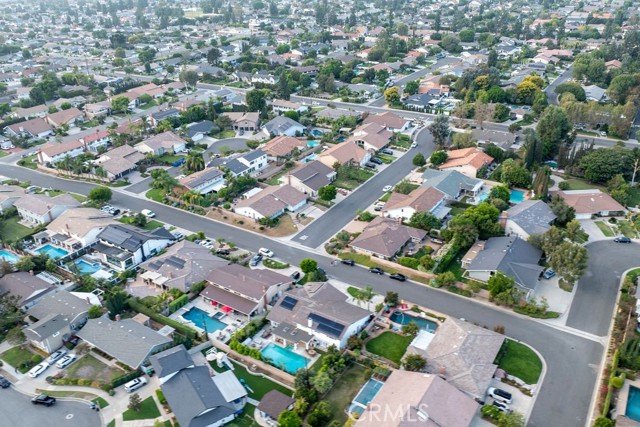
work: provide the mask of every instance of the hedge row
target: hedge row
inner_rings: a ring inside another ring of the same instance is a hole
[[[173,301],[169,304],[169,309],[171,313],[174,313],[189,302],[189,299],[187,294],[183,294],[183,295],[179,297]]]
[[[170,326],[182,334],[191,339],[197,338],[198,334],[195,330],[179,322],[162,315],[137,302],[134,298],[130,298],[127,302],[129,308],[139,313],[145,314],[155,321],[164,325]]]
[[[112,380],[111,384],[111,388],[115,388],[143,375],[141,374],[143,373],[138,370],[137,370],[130,372],[116,378]]]
[[[453,262],[461,248],[456,244],[452,244],[448,252],[442,256],[436,266],[434,267],[433,272],[437,274],[444,272],[450,264],[452,262]]]

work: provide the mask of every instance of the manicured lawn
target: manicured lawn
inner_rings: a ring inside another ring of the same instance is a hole
[[[153,107],[153,106],[157,105],[155,100],[152,100],[152,101],[144,105],[139,107],[142,110],[147,110]]]
[[[231,427],[258,427],[259,425],[254,421],[253,417],[255,409],[255,406],[247,403],[243,409],[243,413],[229,424],[226,424],[226,426]]]
[[[452,216],[456,216],[460,215],[465,212],[466,209],[465,208],[457,207],[452,207],[450,212]]]
[[[232,138],[236,136],[236,135],[235,131],[231,130],[225,130],[215,135],[215,138],[220,139]]]
[[[627,237],[632,238],[636,238],[637,234],[635,228],[631,222],[626,220],[619,220],[618,223],[619,229],[622,234]]]
[[[158,228],[163,226],[163,223],[160,222],[156,220],[149,220],[142,228],[146,230],[154,230]],[[117,220],[120,222],[126,224],[132,224],[134,217],[132,216],[123,216]]]
[[[333,419],[338,421],[339,425],[343,425],[347,420],[347,415],[345,411],[362,386],[370,376],[368,369],[360,365],[354,364],[347,369],[343,374],[341,374],[338,380],[323,399],[331,405],[331,412],[333,415]]]
[[[114,366],[108,366],[91,355],[86,355],[72,364],[66,369],[65,378],[90,379],[105,382],[110,382],[117,377],[124,374],[124,371]]]
[[[374,172],[367,170],[355,167],[341,167],[338,171],[336,180],[333,185],[339,188],[343,188],[349,190],[353,190],[373,176]]]
[[[146,419],[155,419],[161,415],[153,398],[150,396],[143,401],[140,410],[136,412],[128,408],[123,414],[123,420],[126,421]]]
[[[92,402],[97,404],[101,409],[106,407],[110,405],[109,404],[106,400],[101,397],[98,397],[94,399],[93,398]]]
[[[33,161],[37,158],[34,154],[33,156],[29,156],[18,160],[17,164],[20,166],[32,169],[37,169],[37,164]]]
[[[582,180],[576,179],[568,179],[563,182],[567,182],[569,186],[569,190],[580,190],[593,189],[598,188],[598,186],[591,184],[588,183]]]
[[[528,384],[534,384],[538,382],[542,369],[542,363],[536,353],[528,347],[520,343],[507,339],[503,345],[506,349],[506,354],[500,359],[499,367],[508,373],[521,379]]]
[[[610,227],[602,221],[594,221],[597,226],[603,233],[606,237],[612,237],[615,235],[614,234]]]
[[[264,377],[251,374],[242,366],[232,361],[235,368],[233,372],[239,380],[244,380],[245,382],[253,391],[248,394],[249,397],[259,401],[267,392],[273,389],[277,389],[281,392],[290,396],[293,394],[293,391]],[[228,369],[225,368],[218,368],[217,362],[209,362],[215,371],[222,372]]]
[[[162,189],[151,189],[145,194],[146,198],[159,202],[161,202],[164,197],[164,190]]]
[[[21,217],[17,216],[1,221],[0,234],[0,239],[4,242],[12,241],[16,241],[21,239],[32,234],[35,231],[18,223]]]
[[[9,155],[9,153],[5,151],[0,151],[0,158],[4,157]]]
[[[25,348],[21,346],[17,346],[10,349],[1,354],[0,358],[13,367],[18,367],[24,363],[29,363],[30,365],[31,360],[35,353],[32,352]],[[23,373],[29,370],[26,368]],[[24,370],[20,369],[21,372]]]
[[[177,155],[165,154],[157,158],[159,161],[168,164],[172,164],[183,158],[185,156]]]
[[[87,200],[87,197],[86,197],[82,195],[73,193],[69,193],[69,195],[73,197],[75,199],[80,202],[83,202]]]
[[[377,157],[385,163],[387,163],[388,164],[393,162],[396,158],[395,156],[384,154],[377,154],[376,157]]]
[[[414,337],[400,335],[387,330],[379,336],[368,341],[366,345],[366,350],[371,353],[378,355],[399,364],[413,338]]]
[[[113,420],[107,424],[107,427],[115,427],[116,423],[116,420],[115,419]]]
[[[386,203],[391,196],[392,194],[392,192],[387,192],[378,200],[385,203]]]

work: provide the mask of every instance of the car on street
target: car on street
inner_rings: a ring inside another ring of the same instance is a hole
[[[415,142],[411,144],[411,148],[416,148],[417,147],[417,143]]]
[[[374,208],[374,212],[375,211],[377,212],[382,211],[383,207],[384,206],[375,206]]]
[[[406,281],[406,276],[400,273],[394,273],[389,276],[392,279],[397,280],[402,282]]]
[[[266,248],[260,248],[258,252],[261,255],[268,258],[272,258],[274,256],[274,252]]]
[[[550,268],[548,268],[543,272],[542,277],[545,279],[550,279],[557,275],[556,274],[554,270]]]
[[[0,387],[2,388],[6,388],[10,387],[11,383],[5,378],[6,377],[0,376]]]
[[[614,242],[619,243],[632,243],[632,241],[630,238],[623,236],[619,236],[621,237],[616,237],[614,240]]]
[[[385,192],[387,192],[392,191],[393,187],[390,185],[388,185],[384,187],[383,190]]]
[[[369,272],[372,273],[378,274],[380,275],[384,275],[384,271],[380,268],[378,267],[371,267],[370,269],[369,267]]]
[[[49,364],[45,362],[41,362],[32,368],[31,369],[28,373],[29,377],[35,378],[37,377],[45,371],[47,370],[50,365]]]
[[[180,240],[184,239],[184,237],[183,233],[179,232],[180,231],[176,231],[172,233],[174,237],[176,240]]]
[[[156,213],[148,209],[143,209],[141,212],[142,214],[148,218],[152,218],[156,217]]]
[[[48,358],[45,359],[45,362],[51,365],[66,354],[68,352],[64,349],[60,349],[50,354]]]
[[[112,208],[108,210],[108,213],[112,215],[112,216],[116,216],[121,213],[121,210],[117,208],[113,207]]]
[[[506,413],[511,413],[511,411],[510,407],[506,404],[502,402],[495,400],[492,403],[492,405],[498,409],[500,411]]]
[[[250,261],[250,266],[257,266],[262,260],[262,255],[258,254],[256,254]]]
[[[70,365],[72,363],[78,358],[75,354],[68,354],[61,358],[56,364],[57,368],[63,369]]]
[[[600,136],[606,137],[607,136],[607,132],[603,131],[601,131],[599,132]]]
[[[41,394],[41,395],[36,396],[31,400],[34,405],[40,404],[49,407],[55,404],[56,400],[55,398],[45,394]]]
[[[347,265],[352,266],[356,265],[355,264],[354,260],[350,259],[344,259],[340,261],[342,262],[340,263]]]
[[[513,399],[513,398],[512,394],[504,390],[498,388],[490,387],[488,390],[488,395],[493,398],[493,399],[507,404],[511,404]]]

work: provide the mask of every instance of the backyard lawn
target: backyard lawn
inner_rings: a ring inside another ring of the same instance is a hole
[[[588,183],[582,180],[576,179],[569,179],[564,181],[564,182],[568,183],[569,187],[569,190],[579,190],[594,189],[598,188],[598,186],[593,184]]]
[[[289,389],[266,378],[261,376],[251,374],[242,366],[232,361],[235,368],[233,372],[240,381],[244,380],[245,384],[249,386],[253,391],[248,394],[249,397],[259,401],[270,390],[275,389],[290,396],[294,393]],[[217,362],[210,362],[210,365],[218,372],[224,372],[227,368],[218,368]]]
[[[123,420],[126,421],[146,419],[154,419],[160,416],[161,414],[152,396],[150,396],[142,401],[140,410],[136,412],[128,408],[123,414]]]
[[[338,380],[323,399],[331,405],[331,412],[333,415],[333,420],[337,420],[339,425],[343,425],[347,420],[347,416],[345,410],[356,395],[362,386],[370,376],[369,370],[361,365],[354,364],[347,369],[343,374],[341,374]]]
[[[401,335],[390,331],[387,331],[367,342],[366,349],[370,353],[378,355],[396,363],[399,364],[413,338],[414,337]]]
[[[21,239],[32,234],[34,230],[17,223],[21,219],[17,215],[4,220],[1,222],[0,233],[0,239],[4,242],[12,241],[16,241]]]
[[[124,374],[122,369],[112,366],[108,366],[91,355],[86,355],[66,368],[65,378],[87,379],[88,378],[106,383],[110,382],[115,378]]]
[[[18,367],[25,363],[31,364],[31,360],[35,353],[31,352],[26,348],[21,346],[17,346],[10,349],[1,354],[0,358],[13,367]],[[29,368],[24,369],[19,369],[21,373],[27,372]]]
[[[255,409],[255,406],[247,403],[243,409],[243,413],[234,420],[225,426],[232,427],[259,427],[259,425],[254,421],[253,417]]]
[[[498,366],[509,374],[519,378],[528,384],[534,384],[538,382],[542,369],[542,363],[536,353],[528,347],[520,343],[507,339],[503,345],[507,350],[500,360]]]
[[[165,154],[159,157],[158,156],[158,161],[168,164],[172,164],[184,158],[184,156],[180,155]]]

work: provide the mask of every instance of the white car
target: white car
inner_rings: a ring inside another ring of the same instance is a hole
[[[50,354],[48,358],[45,359],[45,362],[51,365],[66,354],[68,352],[64,349],[60,349]]]
[[[145,377],[139,377],[130,381],[124,385],[124,389],[129,393],[130,393],[147,384],[147,381]]]
[[[383,192],[388,192],[392,191],[393,187],[390,185],[388,185],[383,188]]]
[[[260,248],[258,252],[261,255],[268,258],[272,258],[274,255],[273,251],[270,250],[266,248]]]
[[[61,369],[63,369],[70,365],[72,363],[77,359],[77,356],[73,354],[69,354],[60,359],[56,364],[56,366]]]
[[[600,135],[603,136],[607,136],[607,132],[603,131],[600,131]]]
[[[411,148],[416,148],[417,147],[417,143],[415,142],[411,144]]]
[[[28,373],[29,377],[35,378],[37,377],[45,371],[47,370],[50,365],[46,362],[42,362],[32,368]]]
[[[142,214],[148,218],[153,218],[157,215],[154,212],[148,209],[143,209],[141,212]]]

